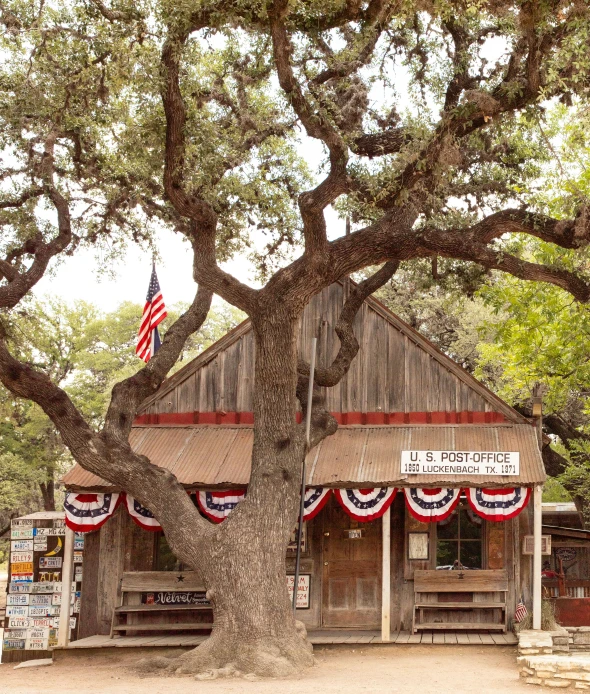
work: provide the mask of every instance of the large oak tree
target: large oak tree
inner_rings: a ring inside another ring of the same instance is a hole
[[[540,136],[546,106],[557,99],[573,108],[587,101],[590,12],[582,0],[413,0],[257,0],[116,1],[90,0],[14,0],[1,3],[3,24],[0,117],[2,125],[0,305],[4,324],[0,346],[0,380],[14,395],[34,401],[49,415],[78,464],[130,493],[155,513],[179,559],[201,572],[214,607],[215,625],[211,638],[171,667],[190,672],[228,665],[265,675],[289,674],[312,663],[311,649],[291,614],[285,588],[285,547],[297,517],[300,473],[307,442],[295,411],[306,408],[308,366],[296,350],[297,323],[309,298],[338,279],[367,267],[383,265],[350,295],[337,329],[342,346],[333,363],[315,374],[318,396],[345,374],[358,348],[351,323],[364,297],[387,282],[401,262],[416,258],[455,259],[561,287],[583,303],[590,297],[590,279],[581,263],[532,262],[509,239],[526,234],[557,247],[578,250],[590,242],[590,223],[585,199],[570,190],[560,219],[533,203],[528,193],[542,175],[547,153]],[[115,386],[103,427],[92,427],[61,388],[18,354],[11,342],[9,315],[58,259],[89,243],[116,254],[128,242],[144,242],[159,224],[183,234],[192,248],[198,290],[190,307],[167,332],[162,347],[146,368]],[[247,497],[220,527],[202,519],[175,477],[132,451],[127,438],[140,404],[160,386],[189,338],[205,320],[214,292],[250,315],[256,340],[255,427],[251,478]],[[264,285],[256,290],[221,269],[219,262],[251,242]],[[334,432],[336,424],[316,398],[313,403],[312,445]],[[352,218],[352,234],[328,236],[325,211],[332,205]],[[305,165],[306,156],[319,169],[313,176]]]

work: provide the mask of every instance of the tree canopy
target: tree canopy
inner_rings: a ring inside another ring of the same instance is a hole
[[[309,367],[296,351],[297,324],[304,307],[315,294],[342,277],[372,266],[382,266],[358,285],[345,303],[336,329],[341,345],[333,363],[315,373],[316,394],[340,382],[359,349],[352,323],[365,297],[385,285],[406,261],[421,261],[464,280],[496,269],[523,280],[547,283],[586,303],[590,297],[587,257],[590,223],[585,185],[571,185],[565,161],[556,173],[551,143],[556,119],[571,119],[567,136],[583,138],[590,84],[590,10],[583,0],[349,0],[165,1],[13,0],[2,5],[1,125],[0,246],[0,380],[13,395],[33,401],[49,416],[74,458],[85,468],[131,494],[156,514],[177,557],[201,572],[214,605],[216,628],[211,638],[173,668],[192,672],[233,662],[264,674],[286,674],[311,663],[310,647],[298,634],[284,593],[284,551],[297,516],[301,465],[308,449],[335,431],[337,424],[317,397],[307,402]],[[14,352],[10,330],[12,318],[36,284],[65,255],[91,244],[106,261],[132,243],[151,244],[154,230],[165,227],[185,237],[192,251],[197,294],[169,328],[160,350],[144,368],[115,384],[103,420],[83,411],[55,377]],[[215,293],[250,316],[256,341],[254,455],[247,497],[221,527],[211,528],[198,514],[181,485],[169,473],[132,451],[127,438],[142,402],[157,390],[208,313]],[[261,288],[250,287],[219,265],[235,252],[249,252],[259,270]],[[330,206],[351,219],[351,234],[337,235],[328,230],[326,212]],[[295,414],[312,407],[312,430],[309,442]]]

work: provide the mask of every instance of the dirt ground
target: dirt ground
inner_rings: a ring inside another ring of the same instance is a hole
[[[504,694],[531,691],[531,687],[519,682],[515,659],[515,649],[510,647],[393,645],[378,647],[315,647],[317,665],[298,678],[285,680],[248,681],[239,679],[206,681],[197,681],[188,677],[142,677],[133,669],[134,657],[130,652],[110,658],[94,656],[58,663],[48,667],[14,669],[12,664],[0,664],[0,694],[7,694],[181,694],[363,694],[474,694]]]

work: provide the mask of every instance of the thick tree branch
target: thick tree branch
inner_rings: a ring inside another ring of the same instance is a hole
[[[170,201],[179,214],[193,221],[188,235],[192,243],[195,256],[194,269],[194,279],[248,313],[252,313],[256,300],[257,292],[220,269],[216,260],[216,241],[217,215],[211,205],[197,196],[190,194],[185,190],[184,183],[186,108],[180,86],[180,59],[189,32],[177,33],[172,32],[164,44],[161,57],[163,82],[162,96],[166,120],[166,132],[164,174],[164,190]]]
[[[203,534],[210,530],[210,524],[200,517],[186,492],[172,473],[151,463],[146,457],[134,453],[128,442],[111,436],[106,432],[97,435],[89,426],[66,393],[46,375],[19,361],[11,355],[4,341],[0,337],[0,380],[13,395],[36,402],[50,418],[58,430],[64,443],[82,467],[130,493],[152,511],[161,524],[177,552],[191,556],[187,543],[194,545],[199,538],[185,538],[182,530],[185,524],[183,517]]]

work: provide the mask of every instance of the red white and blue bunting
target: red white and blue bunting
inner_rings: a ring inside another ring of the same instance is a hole
[[[158,531],[162,529],[159,523],[148,509],[142,506],[138,501],[128,494],[126,496],[126,505],[128,513],[136,524],[146,530],[153,531]]]
[[[504,521],[515,517],[525,508],[529,501],[532,489],[523,487],[516,488],[498,489],[472,488],[465,489],[466,496],[471,507],[476,514],[489,521]]]
[[[121,500],[120,493],[95,494],[91,493],[77,493],[67,492],[64,500],[65,522],[69,528],[77,532],[90,532],[98,529],[112,516]]]
[[[468,513],[474,522],[483,519],[496,522],[509,520],[517,516],[528,504],[531,494],[531,488],[519,487],[502,489],[468,488],[463,489],[455,488],[405,488],[404,493],[407,507],[412,516],[422,522],[443,522],[449,518],[457,506],[462,491],[466,496],[470,506]],[[119,504],[125,499],[127,509],[134,522],[146,530],[159,531],[161,526],[150,511],[129,495],[116,493],[81,493],[67,492],[64,505],[67,526],[77,532],[88,532],[97,530],[113,515]],[[346,513],[357,521],[366,522],[381,518],[391,505],[397,492],[395,488],[384,487],[368,489],[337,489],[333,490],[338,501]],[[216,523],[221,523],[245,496],[246,490],[225,490],[221,491],[198,491],[196,495],[199,508],[208,519]],[[332,489],[319,487],[306,488],[304,504],[304,522],[313,519],[328,502]]]
[[[449,517],[457,505],[460,497],[461,489],[445,488],[405,488],[404,490],[406,503],[408,510],[413,517],[422,522],[433,522],[442,521]]]
[[[221,523],[229,514],[234,509],[237,504],[245,498],[245,490],[227,490],[225,491],[197,491],[197,498],[198,505],[203,514],[210,520],[215,523]]]
[[[303,520],[306,522],[312,519],[321,511],[328,501],[332,490],[328,488],[316,487],[311,487],[306,489],[304,501],[304,511]]]
[[[368,522],[383,516],[392,503],[398,489],[385,487],[383,488],[361,489],[335,489],[334,493],[337,499],[344,510],[350,517],[361,522]]]

